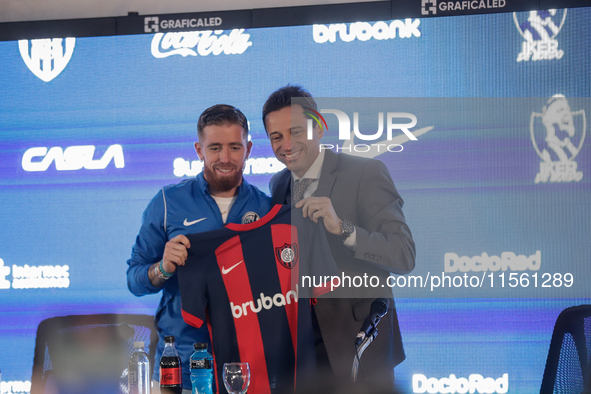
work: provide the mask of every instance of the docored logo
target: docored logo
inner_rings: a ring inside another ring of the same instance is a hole
[[[454,253],[445,253],[444,258],[444,271],[447,272],[470,272],[495,271],[511,269],[513,271],[523,271],[527,269],[534,271],[540,270],[541,264],[541,252],[538,250],[532,255],[528,257],[524,255],[516,255],[512,252],[503,252],[500,257],[493,255],[490,256],[485,252],[478,256],[469,257],[467,256],[459,256]]]
[[[105,169],[112,160],[117,168],[124,168],[125,165],[122,147],[120,144],[110,145],[100,160],[94,160],[94,155],[96,147],[94,145],[78,146],[73,146],[69,147],[64,150],[60,147],[52,147],[49,151],[47,147],[36,147],[28,149],[24,154],[22,160],[22,166],[23,170],[31,172],[40,171],[46,171],[52,162],[55,162],[55,168],[59,171],[87,169]]]
[[[230,304],[232,312],[234,318],[237,319],[248,314],[249,308],[250,311],[258,314],[263,308],[267,310],[271,309],[274,306],[279,307],[284,306],[287,304],[291,304],[292,300],[298,303],[298,285],[296,284],[296,290],[290,290],[285,295],[278,293],[271,297],[269,296],[265,296],[264,293],[260,293],[260,297],[256,300],[257,306],[254,306],[254,301],[249,301],[242,304],[235,305],[231,302]]]
[[[495,379],[491,377],[486,378],[479,374],[470,374],[468,378],[457,378],[454,374],[450,374],[449,377],[444,377],[440,379],[434,378],[428,378],[422,374],[414,374],[412,379],[413,393],[432,393],[451,394],[458,393],[462,394],[467,393],[487,393],[491,394],[496,393],[503,394],[508,392],[509,385],[508,374],[504,373],[500,378]]]

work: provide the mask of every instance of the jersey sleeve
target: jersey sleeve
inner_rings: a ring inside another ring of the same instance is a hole
[[[189,247],[187,259],[185,265],[177,267],[177,272],[181,297],[181,311],[183,319],[186,323],[195,327],[200,328],[206,320],[206,309],[208,305],[208,289],[206,269],[206,262],[202,260]],[[195,233],[187,236],[193,247],[197,247],[199,243],[195,237]]]
[[[134,295],[139,296],[156,293],[162,289],[154,286],[153,286],[148,276],[148,271],[151,265],[160,260],[162,257],[167,238],[164,226],[165,214],[163,192],[161,189],[158,194],[151,200],[142,216],[142,221],[139,233],[134,244],[131,257],[128,261],[127,278],[128,288]]]

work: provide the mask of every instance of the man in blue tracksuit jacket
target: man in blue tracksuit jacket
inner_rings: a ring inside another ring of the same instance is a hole
[[[270,198],[242,178],[244,164],[250,152],[252,143],[248,141],[248,127],[246,118],[238,109],[227,105],[216,105],[203,112],[198,123],[199,142],[195,143],[197,154],[204,163],[203,172],[196,177],[162,188],[148,205],[142,216],[142,224],[128,263],[127,280],[130,291],[137,297],[162,291],[162,297],[155,316],[159,337],[153,379],[159,380],[159,362],[164,346],[164,336],[172,335],[176,338],[175,344],[182,361],[182,373],[183,393],[191,393],[189,358],[193,351],[193,343],[200,342],[209,343],[209,336],[206,325],[199,329],[185,323],[181,315],[181,300],[177,277],[175,273],[177,266],[184,265],[190,244],[185,234],[198,233],[218,229],[226,223],[249,223],[267,214],[270,209]]]

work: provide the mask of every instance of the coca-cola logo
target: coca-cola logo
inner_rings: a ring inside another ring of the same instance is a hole
[[[161,384],[171,385],[175,384],[179,384],[181,381],[181,377],[180,379],[181,374],[179,368],[160,368],[160,380]]]
[[[151,52],[154,57],[159,58],[163,58],[174,55],[187,56],[202,56],[226,54],[227,55],[244,53],[252,44],[250,40],[250,34],[246,34],[244,29],[232,29],[229,34],[223,34],[224,30],[185,32],[159,33],[154,35],[151,45]]]

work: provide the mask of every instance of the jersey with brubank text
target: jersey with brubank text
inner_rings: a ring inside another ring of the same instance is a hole
[[[181,292],[183,317],[187,323],[199,327],[206,321],[209,325],[216,372],[216,381],[221,394],[226,392],[222,379],[223,364],[229,362],[248,362],[251,370],[251,382],[248,391],[259,394],[284,393],[294,392],[296,383],[308,382],[315,369],[315,355],[311,315],[311,299],[306,297],[315,297],[330,291],[330,286],[311,286],[311,282],[298,280],[305,275],[317,278],[339,274],[329,248],[324,227],[302,216],[301,210],[292,211],[290,206],[275,205],[267,215],[255,222],[246,225],[230,224],[222,229],[206,233],[188,235],[191,245],[185,265],[177,268]]]

